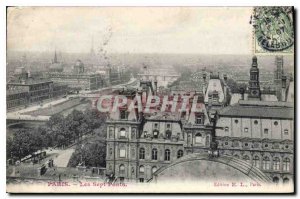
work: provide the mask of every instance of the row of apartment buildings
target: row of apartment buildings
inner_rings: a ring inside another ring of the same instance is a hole
[[[30,104],[41,103],[46,100],[64,96],[70,91],[73,92],[77,92],[81,90],[96,90],[108,86],[112,82],[120,83],[115,79],[120,77],[115,75],[115,70],[110,70],[103,74],[98,72],[93,73],[86,70],[84,64],[81,60],[77,60],[70,71],[65,71],[63,63],[58,61],[57,55],[55,51],[53,61],[48,68],[48,71],[41,74],[36,73],[32,74],[23,67],[17,67],[14,72],[14,74],[7,83],[7,94],[6,92],[7,111],[16,108],[29,106]]]

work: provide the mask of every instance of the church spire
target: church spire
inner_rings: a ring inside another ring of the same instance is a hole
[[[57,58],[56,48],[55,51],[53,63],[58,63]]]

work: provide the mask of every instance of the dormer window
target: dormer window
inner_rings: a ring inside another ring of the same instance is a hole
[[[219,97],[218,98],[218,94],[213,94],[213,102],[217,102]]]
[[[128,118],[128,112],[124,110],[121,110],[120,113],[120,119],[123,120],[127,120]]]
[[[166,133],[166,137],[167,139],[171,139],[172,132],[169,130],[167,130]]]
[[[212,99],[212,95],[210,94],[208,94],[208,98],[209,100]]]
[[[144,133],[144,138],[148,137],[147,136],[147,131],[142,132]]]
[[[196,124],[202,124],[202,118],[201,117],[197,117],[196,120]]]
[[[200,113],[198,114],[196,114],[196,119],[195,123],[198,124],[203,124],[204,122],[204,115]]]

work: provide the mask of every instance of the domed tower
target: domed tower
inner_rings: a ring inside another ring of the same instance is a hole
[[[261,99],[261,95],[259,81],[259,71],[257,61],[257,57],[255,56],[253,56],[252,61],[252,66],[250,70],[250,75],[249,88],[249,92],[248,99],[251,100],[259,100]]]

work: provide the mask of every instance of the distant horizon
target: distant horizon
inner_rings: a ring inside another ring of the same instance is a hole
[[[295,55],[289,54],[282,54],[278,55],[274,54],[255,54],[251,53],[247,54],[225,54],[227,53],[221,54],[214,54],[196,53],[183,53],[185,52],[180,53],[164,52],[165,53],[153,52],[140,52],[142,53],[136,52],[107,52],[107,54],[149,54],[168,55],[205,55],[214,56],[223,55],[228,56],[226,55],[235,56],[251,56],[264,57],[281,56],[288,57],[292,57]],[[21,50],[10,50],[6,49],[6,54],[13,53],[54,53],[55,51],[56,50],[40,51],[33,51],[27,50],[29,51]],[[57,54],[58,53],[75,54],[90,54],[90,52],[77,52],[63,51],[56,49]],[[101,55],[96,53],[95,53],[95,55]]]
[[[240,55],[238,56],[243,55],[247,56],[249,55],[254,56],[254,54],[225,54],[227,53],[221,54],[214,54],[196,53],[186,53],[182,52],[178,53],[166,52],[161,53],[159,52],[140,52],[142,53],[136,52],[107,52],[107,54],[167,54],[192,55]],[[10,53],[54,53],[55,51],[55,50],[41,51],[37,51],[13,50],[8,50],[7,48],[7,54]],[[56,50],[56,52],[59,53],[76,54],[90,54],[90,52],[75,52]],[[276,56],[271,54],[270,56]],[[261,55],[257,55],[255,56],[259,56]],[[267,55],[263,55],[261,56],[265,56]],[[97,55],[97,53],[94,54]],[[291,55],[286,55],[289,56]]]

